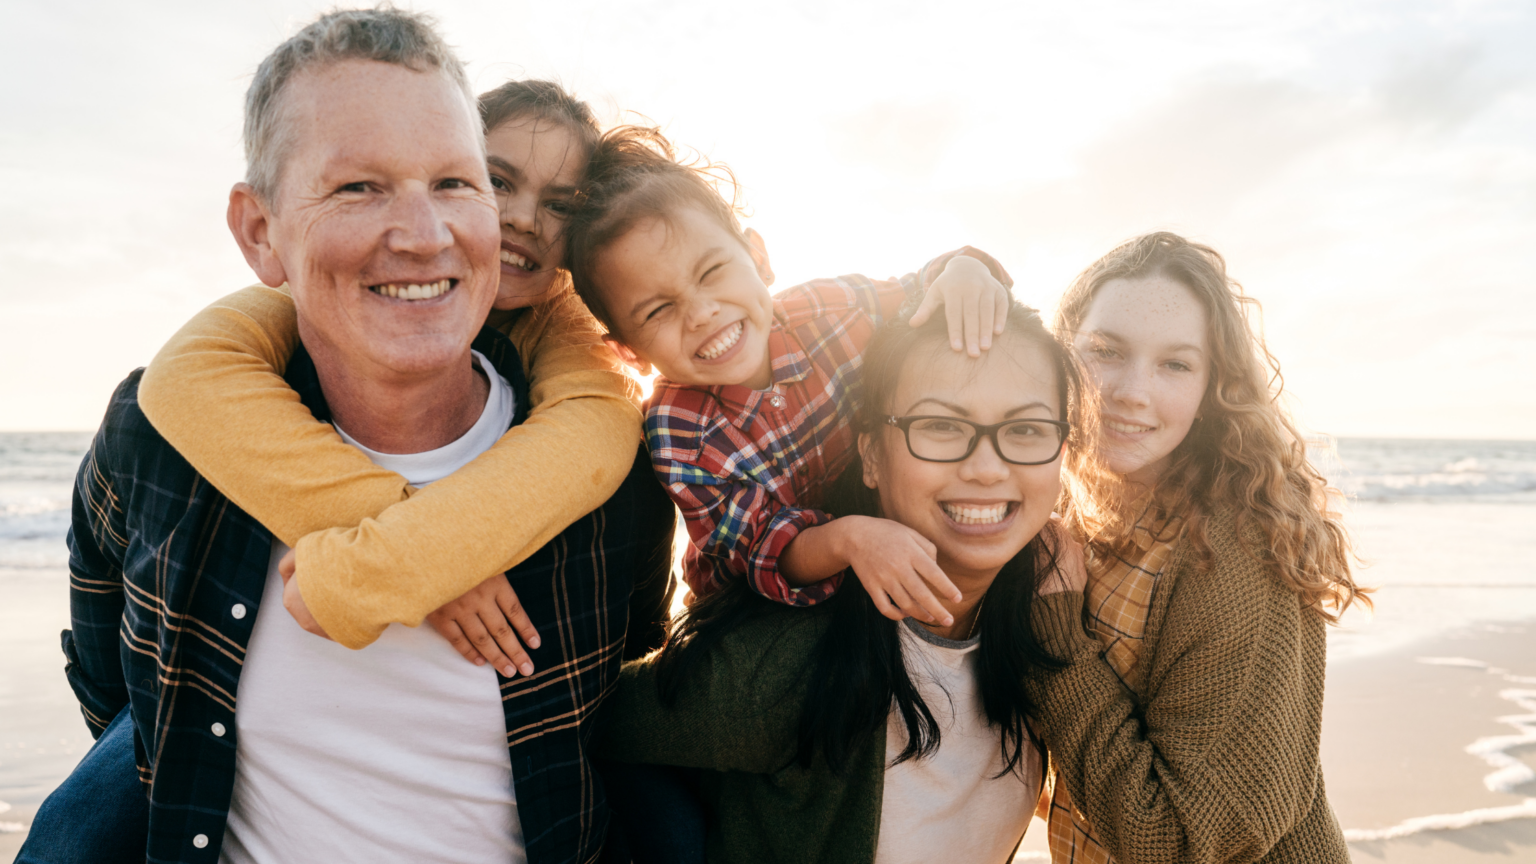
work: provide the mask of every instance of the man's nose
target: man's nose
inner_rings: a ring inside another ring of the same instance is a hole
[[[388,236],[389,248],[395,252],[421,257],[430,257],[454,245],[454,236],[442,211],[427,190],[402,192],[394,201],[393,226]]]

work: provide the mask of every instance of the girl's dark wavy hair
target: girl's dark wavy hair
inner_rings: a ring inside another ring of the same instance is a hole
[[[898,623],[882,616],[856,577],[846,573],[836,594],[822,603],[823,610],[780,611],[783,607],[752,592],[741,579],[690,607],[674,624],[656,663],[663,702],[674,702],[696,668],[726,634],[752,620],[768,614],[822,614],[830,616],[805,671],[808,688],[798,731],[797,763],[809,767],[818,752],[834,770],[841,771],[863,741],[886,723],[893,703],[904,721],[908,741],[893,764],[934,754],[940,745],[941,728],[910,678],[904,662]],[[1030,613],[1043,577],[1057,569],[1057,549],[1042,531],[1000,570],[980,611],[977,675],[987,722],[1000,728],[1004,773],[1019,769],[1033,740],[1026,723],[1037,709],[1023,688],[1026,677],[1064,667],[1063,660],[1049,655],[1032,631]],[[863,359],[865,397],[855,418],[859,433],[880,436],[902,373],[937,350],[949,350],[947,325],[941,313],[916,329],[909,325],[910,309],[876,333]],[[1043,348],[1054,366],[1059,402],[1073,428],[1067,446],[1076,446],[1083,400],[1080,374],[1070,353],[1049,334],[1035,310],[1012,302],[1005,331]],[[862,464],[857,457],[832,488],[822,508],[836,515],[880,515],[878,495],[862,483]],[[1002,362],[1000,346],[993,348],[984,362]]]

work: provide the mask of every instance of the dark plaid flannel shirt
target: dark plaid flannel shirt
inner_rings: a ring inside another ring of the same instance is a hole
[[[231,798],[236,762],[236,693],[246,647],[258,614],[286,614],[277,598],[262,606],[272,535],[212,487],[156,433],[136,404],[140,369],[120,384],[76,480],[70,540],[72,630],[63,633],[67,675],[95,736],[125,707],[131,704],[138,766],[150,800],[148,862],[217,862]],[[529,863],[596,860],[607,830],[608,811],[588,754],[594,712],[614,685],[622,657],[655,645],[669,602],[673,509],[642,450],[627,479],[606,504],[578,521],[507,575],[544,639],[529,653],[538,670],[532,678],[500,679],[516,798]],[[529,389],[517,352],[502,334],[485,328],[473,344],[512,385],[518,398],[515,424],[525,420]],[[291,361],[287,379],[319,420],[329,417],[312,362],[301,348]],[[633,623],[636,634],[626,653],[626,629]]]

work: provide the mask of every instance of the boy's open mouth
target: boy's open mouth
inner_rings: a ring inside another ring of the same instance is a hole
[[[744,331],[744,321],[738,321],[733,325],[727,328],[715,338],[696,352],[696,356],[704,360],[713,360],[724,354],[738,342]]]
[[[984,505],[941,502],[940,506],[951,520],[962,525],[988,525],[1001,523],[1016,507],[1018,502],[1002,502]]]
[[[457,285],[458,280],[447,278],[434,282],[421,284],[411,283],[392,283],[369,286],[369,290],[382,296],[410,301],[433,299],[449,292]]]
[[[540,265],[535,261],[508,249],[503,248],[500,252],[500,259],[501,263],[510,265],[517,268],[530,272],[537,271]]]

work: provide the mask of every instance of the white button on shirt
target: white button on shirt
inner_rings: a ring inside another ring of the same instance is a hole
[[[212,733],[217,737],[223,737],[227,731],[225,726],[221,723],[216,722],[212,724],[211,729]]]
[[[232,616],[236,619],[243,619],[246,614],[246,607],[242,604],[235,604],[231,609]]]
[[[771,405],[776,408],[781,408],[783,405],[783,400],[781,396],[775,395],[770,398]]]
[[[209,839],[206,834],[197,834],[193,839],[193,845],[198,849],[204,848],[208,845]]]

